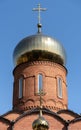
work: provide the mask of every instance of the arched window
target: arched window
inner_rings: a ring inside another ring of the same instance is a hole
[[[23,97],[23,77],[20,77],[19,80],[19,96],[18,94],[19,99]]]
[[[58,97],[62,98],[62,80],[59,76],[57,79],[58,91]]]
[[[42,91],[43,87],[43,78],[42,74],[38,74],[38,91],[39,93],[41,89]]]

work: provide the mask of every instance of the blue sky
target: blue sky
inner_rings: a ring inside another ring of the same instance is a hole
[[[25,37],[36,33],[37,29],[36,25],[38,21],[37,20],[37,12],[32,12],[32,8],[36,7],[38,3],[41,3],[41,6],[47,8],[47,12],[42,12],[41,15],[42,16],[41,20],[43,27],[42,29],[43,33],[53,37],[58,40],[62,43],[66,51],[67,55],[67,62],[66,67],[68,71],[67,77],[68,91],[68,108],[74,111],[74,112],[81,113],[81,0],[0,0],[0,58],[0,108],[0,114],[2,114],[12,109],[13,88],[13,71],[14,67],[13,60],[13,51],[18,42]]]

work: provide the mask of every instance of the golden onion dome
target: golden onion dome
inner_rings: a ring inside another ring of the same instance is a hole
[[[56,40],[49,36],[45,35],[41,34],[43,33],[38,33],[35,35],[29,36],[20,41],[18,45],[15,48],[13,53],[13,57],[15,66],[16,66],[24,62],[27,62],[37,60],[48,60],[58,63],[62,65],[65,65],[66,60],[66,56],[65,51],[62,45]]]
[[[45,117],[39,116],[39,118],[34,121],[32,125],[32,128],[36,130],[38,130],[40,128],[45,128],[47,130],[49,127],[49,123],[43,118]]]

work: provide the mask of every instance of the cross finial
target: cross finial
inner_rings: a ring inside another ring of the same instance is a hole
[[[38,23],[40,24],[41,19],[40,12],[42,11],[46,11],[46,8],[41,8],[40,4],[36,5],[39,7],[37,8],[33,8],[33,11],[38,11]]]
[[[39,32],[42,30],[39,30],[39,28],[41,28],[42,27],[41,22],[41,16],[40,15],[41,11],[46,11],[46,8],[41,8],[40,4],[36,5],[39,7],[37,8],[33,8],[33,11],[38,11],[38,33]]]
[[[43,97],[46,93],[42,91],[44,90],[40,89],[39,93],[36,93],[37,96],[40,96],[40,100],[39,98],[40,104],[40,116],[42,116],[42,95]]]

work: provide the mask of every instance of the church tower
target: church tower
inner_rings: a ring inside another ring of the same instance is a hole
[[[0,130],[76,130],[81,130],[81,115],[78,114],[68,109],[67,88],[66,78],[67,74],[67,70],[65,66],[66,64],[66,54],[64,49],[62,45],[55,39],[42,33],[42,25],[40,21],[40,12],[46,10],[45,8],[41,8],[39,3],[38,7],[33,9],[34,11],[38,11],[39,12],[38,19],[38,25],[37,23],[38,32],[35,34],[31,36],[31,35],[25,38],[18,43],[14,50],[13,55],[14,63],[15,67],[13,71],[14,80],[13,89],[13,109],[10,111],[1,116],[0,117]]]
[[[38,29],[38,33],[31,36],[29,36],[20,41],[16,47],[15,47],[13,55],[15,67],[13,72],[14,78],[13,105],[13,109],[16,110],[20,110],[25,111],[29,110],[33,108],[37,108],[39,105],[39,96],[41,90],[43,93],[42,100],[42,104],[44,108],[47,108],[53,111],[57,111],[61,109],[67,109],[67,88],[66,79],[67,71],[65,67],[66,60],[66,56],[65,51],[62,45],[55,39],[42,33],[42,25],[40,22],[40,11],[42,11],[46,10],[45,8],[41,8],[39,4],[37,8],[32,9],[39,12],[39,20],[37,25]]]

